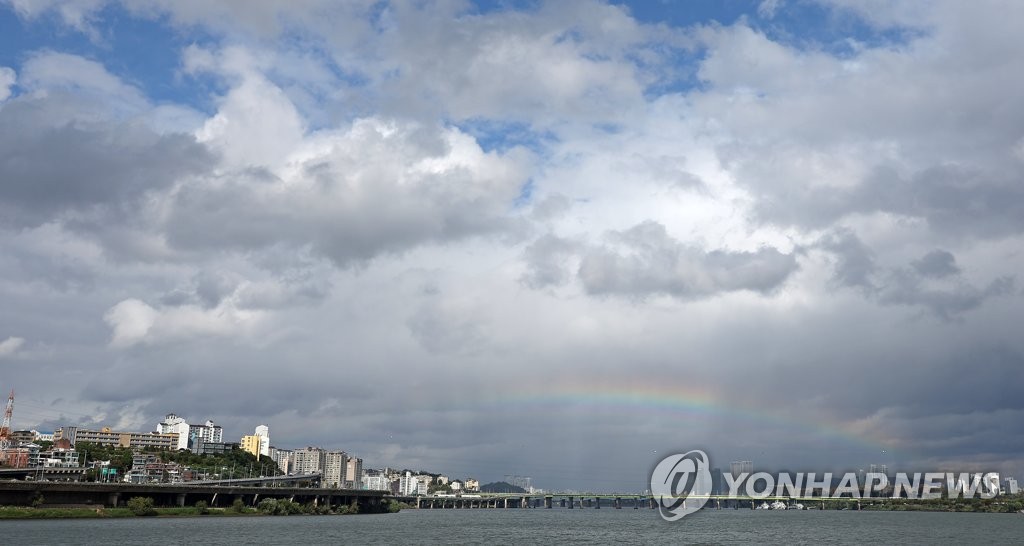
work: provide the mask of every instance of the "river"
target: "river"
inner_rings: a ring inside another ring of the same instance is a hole
[[[406,510],[397,514],[341,516],[139,518],[99,520],[34,520],[0,521],[0,533],[4,544],[58,544],[62,545],[111,544],[439,544],[576,544],[580,543],[715,544],[856,544],[873,543],[940,544],[967,543],[1005,544],[1024,543],[1024,516],[1013,514],[940,513],[908,512],[706,510],[672,523],[662,521],[653,510],[569,509],[477,509],[469,510]]]

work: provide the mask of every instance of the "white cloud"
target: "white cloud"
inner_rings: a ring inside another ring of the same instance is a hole
[[[11,89],[17,81],[17,74],[13,69],[0,66],[0,103],[12,95],[12,91]]]
[[[110,73],[101,63],[72,54],[48,51],[33,53],[22,67],[19,84],[26,91],[35,91],[48,92],[56,90],[67,90],[80,97],[95,101],[106,106],[109,112],[114,112],[122,116],[135,116],[151,108],[149,101],[139,89],[125,83],[118,77]],[[84,112],[80,112],[87,119],[98,117],[101,112],[90,112],[91,116]]]
[[[762,0],[762,1],[757,8],[758,15],[766,19],[770,19],[774,18],[779,9],[782,7],[783,1],[781,0]]]
[[[253,330],[264,313],[258,310],[239,308],[234,298],[227,298],[214,308],[205,308],[199,305],[163,306],[155,308],[137,299],[125,299],[109,309],[103,318],[113,330],[110,346],[114,348],[124,348],[139,344],[155,344],[176,340],[186,340],[193,337],[214,336],[222,337],[244,334]]]
[[[11,336],[0,343],[0,358],[12,356],[22,347],[25,342],[25,338]]]

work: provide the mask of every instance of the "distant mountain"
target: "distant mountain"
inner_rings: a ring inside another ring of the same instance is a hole
[[[502,481],[500,482],[488,483],[480,487],[480,492],[493,493],[527,493],[527,491],[520,487]]]

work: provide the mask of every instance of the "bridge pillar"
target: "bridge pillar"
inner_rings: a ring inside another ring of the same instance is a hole
[[[621,509],[621,498],[619,497],[615,497],[614,500],[613,507],[616,509]]]
[[[416,499],[416,507],[417,509],[421,509],[422,507],[422,499],[418,497]]]
[[[544,505],[546,509],[551,509],[552,507],[552,500],[553,500],[551,496],[545,496],[544,499]]]
[[[653,496],[648,498],[649,504],[649,508],[651,509],[655,509],[656,507],[656,502]]]
[[[601,501],[600,497],[594,497],[593,501],[593,505],[595,509],[600,509],[601,507]]]
[[[180,493],[177,495],[176,502],[178,507],[184,507],[185,505],[186,494],[184,493]]]
[[[504,501],[504,509],[508,509],[509,507],[508,498],[505,498]]]
[[[112,507],[117,507],[119,503],[120,496],[120,492],[113,492],[108,495],[108,504]]]
[[[569,497],[568,500],[568,508],[573,510],[575,501],[574,497]]]

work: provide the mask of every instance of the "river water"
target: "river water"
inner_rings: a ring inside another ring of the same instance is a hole
[[[610,543],[633,544],[863,544],[867,543],[956,544],[980,542],[987,544],[1024,544],[1024,514],[995,514],[898,512],[706,510],[672,523],[663,522],[653,510],[569,509],[477,509],[469,510],[406,510],[397,514],[341,516],[138,518],[106,520],[36,520],[0,521],[2,544],[234,544],[549,544]]]

